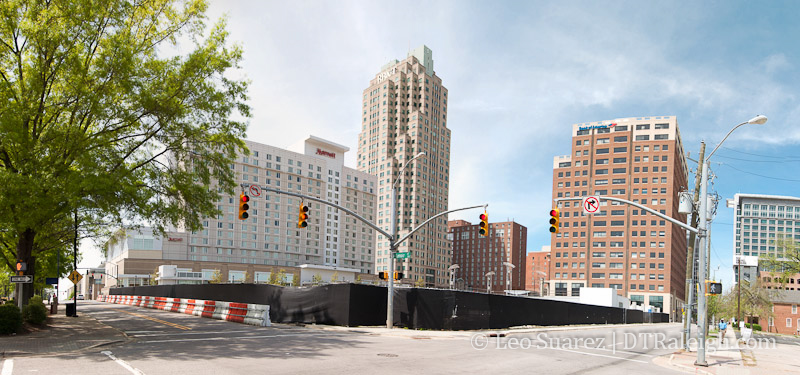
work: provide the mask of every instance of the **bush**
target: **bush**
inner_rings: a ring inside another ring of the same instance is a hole
[[[756,331],[762,331],[762,327],[758,324],[755,324],[747,323],[745,324],[746,328],[751,328]]]
[[[0,306],[0,334],[6,334],[15,333],[21,327],[22,323],[22,316],[17,306],[13,304],[6,303],[6,304]]]
[[[29,323],[33,324],[40,325],[45,322],[48,312],[46,306],[43,304],[41,296],[35,295],[29,300],[29,304],[23,307],[22,314],[23,320]]]

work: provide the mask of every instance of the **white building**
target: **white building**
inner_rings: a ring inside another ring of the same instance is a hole
[[[316,202],[306,202],[309,208],[309,226],[303,229],[297,228],[300,198],[263,191],[259,196],[250,193],[250,217],[245,220],[238,220],[239,192],[231,196],[223,196],[217,205],[224,214],[203,221],[204,230],[188,234],[189,250],[186,259],[192,260],[289,266],[312,264],[349,267],[365,273],[374,273],[374,230],[338,209]],[[242,157],[233,165],[240,183],[272,188],[316,197],[346,207],[374,223],[376,212],[375,177],[344,166],[344,154],[349,148],[310,135],[305,141],[292,147],[293,151],[250,141],[246,142],[251,155]]]
[[[784,241],[800,241],[800,197],[753,194],[735,194],[734,198],[727,200],[727,208],[734,208],[734,252],[733,257],[734,283],[738,281],[738,263],[742,266],[742,277],[746,280],[752,281],[758,274],[758,256],[768,256],[780,259],[784,254]]]
[[[286,283],[291,283],[296,274],[299,278],[299,265],[319,265],[367,274],[374,274],[375,256],[375,231],[350,215],[335,208],[316,202],[305,202],[309,209],[308,228],[297,228],[301,198],[263,191],[255,195],[248,187],[245,191],[250,195],[249,219],[238,220],[240,188],[232,195],[222,194],[217,205],[222,214],[202,220],[203,230],[188,232],[178,229],[168,232],[166,238],[159,238],[148,228],[130,231],[107,243],[106,274],[111,275],[105,286],[147,284],[156,274],[156,268],[163,265],[176,265],[174,282],[207,282],[215,271],[220,271],[226,280],[235,282],[247,276],[254,282],[265,281],[271,272],[286,271]],[[242,156],[230,167],[235,170],[237,183],[246,186],[253,185],[312,196],[340,205],[372,222],[376,220],[376,176],[344,166],[344,155],[349,148],[312,136],[288,149],[246,141],[251,154]]]

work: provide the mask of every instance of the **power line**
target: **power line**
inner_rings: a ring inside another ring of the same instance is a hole
[[[759,154],[745,152],[722,146],[721,147],[721,148],[732,151],[736,153],[744,154],[753,156],[768,157],[766,158],[784,159],[788,157],[783,156],[775,156]],[[800,158],[800,157],[795,156],[791,156],[791,158]]]
[[[800,182],[800,179],[791,179],[775,177],[767,176],[755,173],[742,170],[733,166],[729,164],[723,163],[717,163],[720,165],[726,166],[740,172],[760,177],[768,179],[784,181],[795,182]]]

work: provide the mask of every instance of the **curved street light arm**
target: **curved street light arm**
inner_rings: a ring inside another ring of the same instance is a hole
[[[439,217],[450,213],[459,211],[488,206],[488,204],[480,205],[462,208],[442,212],[428,219],[418,226],[402,237],[398,240],[394,242],[393,248],[395,247],[404,241],[414,233],[423,227],[429,222]]]
[[[751,122],[747,121],[739,124],[730,130],[725,136],[717,145],[705,159],[706,161],[710,159],[711,157],[730,135],[730,134],[738,128]]]

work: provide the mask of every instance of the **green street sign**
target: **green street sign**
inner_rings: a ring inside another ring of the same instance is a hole
[[[404,259],[409,258],[410,254],[410,252],[399,252],[395,254],[395,258],[398,259]]]

